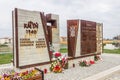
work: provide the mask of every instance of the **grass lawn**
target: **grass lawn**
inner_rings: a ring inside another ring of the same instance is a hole
[[[120,49],[112,49],[114,50],[108,49],[103,49],[103,52],[106,53],[116,54],[120,54]]]
[[[61,48],[60,51],[62,53],[67,53],[68,52],[67,48]]]
[[[116,54],[120,54],[120,49],[112,49],[114,50],[110,49],[103,49],[103,53],[107,53]],[[62,53],[67,53],[67,51],[68,53],[67,48],[61,48],[60,51]]]
[[[11,59],[13,58],[13,54],[11,53],[7,53],[5,54],[0,54],[0,64],[5,64],[10,63]]]
[[[13,54],[11,53],[8,53],[4,54],[0,54],[0,65],[3,64],[11,63],[10,62],[13,57]],[[120,54],[120,49],[116,49],[112,50],[108,49],[103,49],[103,52],[106,53],[116,54]],[[61,48],[60,51],[62,53],[67,53],[68,52],[66,48]]]

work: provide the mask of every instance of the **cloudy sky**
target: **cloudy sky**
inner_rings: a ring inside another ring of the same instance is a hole
[[[60,35],[62,36],[66,36],[66,20],[69,19],[80,19],[94,21],[98,22],[103,23],[103,29],[104,35],[103,33],[104,38],[111,38],[117,35],[120,35],[120,0],[0,0],[0,34],[0,38],[3,37],[12,37],[12,10],[14,10],[14,8],[19,8],[24,9],[37,11],[41,11],[46,13],[50,13],[57,14],[60,16]]]

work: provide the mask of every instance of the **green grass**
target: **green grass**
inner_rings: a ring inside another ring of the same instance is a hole
[[[116,54],[120,54],[120,49],[112,49],[114,50],[108,49],[103,49],[103,52],[106,53]],[[61,48],[60,51],[62,53],[67,53],[67,51],[68,53],[67,48]]]
[[[61,48],[60,51],[62,53],[67,53],[68,52],[67,48]]]
[[[5,64],[10,63],[11,59],[13,58],[13,54],[11,53],[6,54],[8,53],[4,54],[0,54],[0,64]]]
[[[13,54],[11,53],[7,53],[5,54],[0,54],[0,64],[5,64],[10,63],[11,59],[13,58]],[[103,49],[103,52],[106,53],[116,54],[120,54],[120,49],[116,49],[112,50],[108,49]],[[62,53],[67,53],[67,51],[68,53],[67,48],[61,48],[60,51]]]
[[[8,45],[3,44],[1,45],[0,43],[0,47],[8,47]]]
[[[120,49],[112,49],[114,50],[108,49],[103,49],[103,52],[106,53],[116,54],[120,54]]]

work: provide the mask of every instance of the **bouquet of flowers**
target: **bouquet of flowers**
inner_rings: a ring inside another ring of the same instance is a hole
[[[67,69],[68,69],[68,60],[66,55],[63,55],[61,59],[60,60],[60,61],[62,68]]]
[[[63,67],[64,69],[68,69],[68,60],[66,55],[64,55],[62,56],[60,52],[56,52],[54,53],[55,59],[51,64],[50,69],[50,71],[57,73],[59,73],[63,71]]]
[[[52,62],[50,67],[50,71],[57,73],[61,73],[62,72],[62,68],[58,60],[55,60],[57,61]]]
[[[24,72],[22,72],[17,76],[20,76],[23,80],[26,79],[31,78],[38,75],[40,73],[38,71],[34,69],[35,70],[28,70]]]
[[[83,67],[85,66],[89,66],[96,63],[95,62],[94,60],[81,60],[80,62],[79,60],[79,65]]]
[[[18,72],[11,73],[13,74],[8,74],[0,75],[0,80],[29,80],[29,78],[36,77],[34,76],[40,75],[39,71],[38,71],[35,69],[30,69],[32,70],[27,70],[23,72],[17,73]]]
[[[79,65],[83,67],[86,66],[90,66],[90,65],[89,61],[85,60],[81,60],[80,62],[79,60]]]
[[[4,75],[0,75],[0,80],[11,80],[11,75],[5,74]]]

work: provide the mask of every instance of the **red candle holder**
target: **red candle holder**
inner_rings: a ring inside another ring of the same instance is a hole
[[[48,73],[47,72],[47,69],[44,69],[44,74]]]

